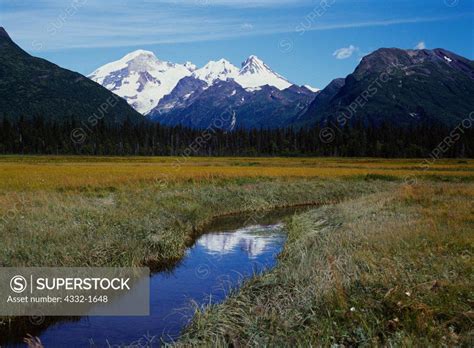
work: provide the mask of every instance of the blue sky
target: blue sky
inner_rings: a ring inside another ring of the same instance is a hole
[[[474,0],[468,0],[237,0],[5,0],[0,0],[0,25],[5,27],[15,41],[31,54],[45,58],[61,66],[86,74],[106,63],[120,58],[128,52],[140,48],[153,51],[160,59],[182,63],[189,60],[200,66],[211,60],[225,58],[238,65],[251,54],[257,55],[275,70],[295,83],[323,87],[334,78],[343,77],[354,70],[361,57],[380,47],[413,48],[417,46],[429,48],[442,47],[472,59],[474,55]]]

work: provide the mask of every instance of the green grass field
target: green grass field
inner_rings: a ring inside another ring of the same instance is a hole
[[[258,345],[402,345],[468,345],[471,338],[473,294],[472,263],[474,220],[474,160],[445,160],[429,164],[423,160],[338,159],[300,158],[97,158],[75,157],[23,157],[8,156],[0,158],[0,266],[129,266],[148,265],[157,269],[171,265],[180,260],[205,223],[220,215],[303,204],[323,205],[307,213],[295,216],[289,223],[289,239],[277,267],[273,271],[253,279],[221,305],[197,310],[195,319],[178,344],[251,346]]]

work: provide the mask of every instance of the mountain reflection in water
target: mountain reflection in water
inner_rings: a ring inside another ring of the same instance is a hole
[[[37,333],[45,347],[89,347],[134,346],[145,346],[154,347],[159,346],[162,339],[168,341],[176,339],[194,314],[194,307],[190,305],[192,301],[199,306],[223,301],[229,293],[229,288],[236,288],[247,278],[276,266],[276,257],[281,252],[286,238],[284,225],[278,222],[283,221],[280,213],[276,221],[265,220],[262,225],[246,226],[223,225],[217,226],[207,234],[202,235],[188,251],[180,264],[170,272],[162,272],[154,274],[151,279],[151,315],[146,317],[83,317],[74,322],[60,322],[47,328],[42,333]],[[121,299],[117,299],[119,305]]]
[[[209,254],[216,254],[223,255],[236,252],[245,252],[249,258],[254,259],[266,251],[270,245],[281,239],[281,235],[283,232],[283,224],[276,224],[278,225],[266,226],[251,226],[234,231],[208,234],[203,236],[198,240],[197,245],[206,249]],[[273,232],[270,235],[268,232],[269,230]]]

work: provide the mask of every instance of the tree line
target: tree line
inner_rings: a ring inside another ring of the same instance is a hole
[[[325,156],[345,157],[424,158],[436,156],[449,158],[474,157],[474,133],[472,129],[464,129],[460,137],[450,139],[454,129],[445,126],[429,124],[421,124],[411,127],[397,127],[387,124],[376,126],[370,126],[354,123],[339,129],[332,129],[319,126],[310,128],[294,129],[290,128],[249,130],[240,129],[230,132],[218,129],[197,130],[179,126],[171,127],[145,122],[137,124],[127,121],[120,124],[111,124],[100,121],[92,127],[84,127],[77,121],[57,122],[47,121],[39,116],[28,120],[21,118],[17,121],[10,121],[4,117],[0,124],[0,154],[25,154],[119,156]]]

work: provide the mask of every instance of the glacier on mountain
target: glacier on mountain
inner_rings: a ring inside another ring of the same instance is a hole
[[[87,77],[127,100],[129,104],[145,116],[156,107],[164,97],[170,94],[184,78],[191,78],[205,82],[204,89],[213,85],[218,81],[234,80],[237,84],[250,92],[260,91],[262,87],[267,85],[281,90],[285,90],[293,85],[287,79],[275,72],[257,56],[252,55],[243,62],[240,69],[224,58],[217,61],[211,61],[199,69],[192,63],[177,64],[159,60],[152,51],[138,50],[126,55],[119,60],[105,65],[99,68]],[[189,98],[194,91],[190,90],[184,99]],[[304,87],[313,92],[318,90],[308,86]],[[171,108],[175,101],[167,106]]]
[[[190,69],[193,65],[182,65],[159,60],[152,52],[139,50],[128,54],[119,60],[105,65],[92,73],[88,77],[123,98],[139,112],[145,115],[158,105],[159,101],[173,90],[181,79],[192,74]]]

